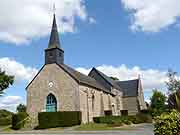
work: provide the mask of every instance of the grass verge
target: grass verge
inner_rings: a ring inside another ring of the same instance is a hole
[[[118,126],[120,127],[117,126],[115,127],[111,125],[105,124],[101,124],[91,123],[89,124],[82,124],[78,127],[74,129],[77,131],[91,131],[106,130],[132,130],[134,129],[130,127]]]

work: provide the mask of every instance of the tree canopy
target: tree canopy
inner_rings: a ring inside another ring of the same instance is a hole
[[[19,112],[26,112],[26,106],[22,104],[19,104],[16,109],[18,113]]]
[[[2,71],[0,68],[0,95],[2,95],[4,90],[8,88],[8,87],[14,83],[14,76],[7,75],[5,71]]]
[[[165,111],[166,107],[165,103],[166,101],[166,97],[162,92],[157,90],[156,88],[154,91],[153,89],[153,94],[151,98],[151,104],[150,105],[152,116],[158,116]]]
[[[180,111],[180,81],[177,76],[177,72],[172,71],[174,70],[169,70],[167,75],[168,77],[168,81],[166,82],[167,88],[169,92],[168,99],[168,105],[170,109],[175,109]]]

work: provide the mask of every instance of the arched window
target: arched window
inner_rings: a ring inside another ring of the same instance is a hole
[[[57,101],[54,95],[53,94],[49,94],[47,97],[46,104],[46,112],[56,112],[57,110]]]

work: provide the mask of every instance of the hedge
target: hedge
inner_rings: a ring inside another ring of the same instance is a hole
[[[25,123],[25,120],[28,116],[28,114],[24,112],[19,112],[21,113],[13,114],[12,119],[12,129],[18,130],[19,129],[23,128]]]
[[[2,126],[11,125],[12,123],[12,116],[10,117],[11,116],[8,117],[0,118],[0,126]]]
[[[6,110],[0,110],[0,126],[2,126],[11,125],[12,123],[12,117],[13,113]]]
[[[66,111],[62,112],[42,112],[38,114],[39,125],[38,128],[41,129],[49,128],[62,127],[67,127],[75,125],[80,125],[81,123],[81,112],[77,111]]]
[[[155,135],[179,135],[180,133],[180,112],[178,112],[174,110],[173,111],[169,113],[165,113],[160,116],[156,117],[155,120],[155,130],[154,128]]]
[[[151,116],[147,114],[140,113],[134,116],[108,116],[98,117],[94,117],[93,119],[95,123],[101,123],[105,124],[118,125],[126,124],[128,125],[132,123],[134,124],[145,123],[152,123],[152,118]]]

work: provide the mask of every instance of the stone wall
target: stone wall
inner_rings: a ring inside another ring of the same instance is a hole
[[[78,83],[56,64],[48,64],[50,65],[45,65],[44,67],[27,89],[27,111],[30,116],[37,117],[38,112],[40,112],[45,111],[46,107],[46,97],[51,93],[56,97],[57,103],[57,110],[60,111],[79,111],[80,109],[79,91],[79,87]],[[50,87],[49,83],[52,82]],[[53,82],[53,87],[52,85]]]
[[[121,94],[116,95],[118,96],[113,96],[109,94],[103,92],[96,89],[81,85],[79,86],[80,94],[80,109],[82,113],[82,122],[84,123],[93,122],[93,117],[104,116],[104,111],[107,110],[112,110],[113,114],[114,115],[118,115],[122,106],[122,98],[120,96]],[[117,98],[118,98],[120,102],[119,103],[119,110],[117,110]],[[112,107],[112,104],[114,104],[114,107]]]
[[[128,114],[130,115],[134,115],[138,113],[138,101],[137,103],[138,99],[137,97],[124,97],[123,100],[123,109],[121,110],[128,110]]]

